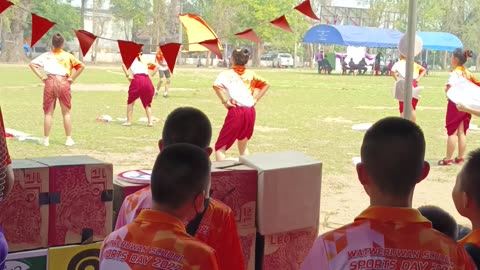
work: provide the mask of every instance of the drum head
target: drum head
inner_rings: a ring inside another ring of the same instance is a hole
[[[136,184],[150,184],[151,178],[151,170],[133,170],[124,172],[118,174],[117,178],[123,181]]]

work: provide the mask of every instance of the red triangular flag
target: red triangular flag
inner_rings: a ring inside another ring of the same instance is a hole
[[[119,48],[122,59],[122,60],[127,69],[129,69],[136,57],[138,57],[141,50],[143,46],[143,44],[139,44],[129,41],[117,40]]]
[[[14,4],[9,1],[5,0],[1,0],[0,3],[0,14],[2,13],[11,6]]]
[[[289,32],[293,32],[289,25],[289,24],[284,14],[283,16],[279,17],[279,18],[274,20],[270,22],[271,24],[284,30]]]
[[[316,15],[314,12],[310,2],[310,0],[306,0],[296,7],[295,8],[296,10],[309,17],[315,20],[320,20]]]
[[[213,53],[220,59],[223,59],[222,53],[219,46],[219,40],[217,39],[210,39],[212,40],[208,40],[198,43],[201,45],[205,47]]]
[[[260,39],[253,30],[254,29],[250,29],[243,32],[235,34],[235,36],[246,40],[251,41],[255,43],[261,43],[261,41]]]
[[[79,42],[80,46],[83,56],[85,56],[95,41],[97,37],[91,33],[84,30],[76,30],[75,33]]]
[[[56,24],[44,18],[32,13],[32,32],[31,47],[33,47],[50,29]]]
[[[180,50],[181,44],[177,43],[170,43],[168,44],[162,45],[160,46],[160,50],[161,50],[166,62],[167,62],[170,72],[173,74],[174,69],[176,62],[177,57]]]

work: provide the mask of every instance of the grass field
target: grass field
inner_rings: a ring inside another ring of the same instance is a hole
[[[353,219],[356,214],[368,205],[367,197],[356,179],[352,158],[358,156],[363,133],[352,131],[352,124],[373,122],[383,117],[398,115],[397,104],[391,96],[393,80],[389,77],[320,75],[311,70],[264,69],[257,72],[271,82],[270,93],[257,106],[257,117],[256,130],[250,146],[251,153],[291,150],[301,151],[324,162],[324,174],[322,188],[321,220],[323,228],[337,227]],[[73,135],[77,145],[72,148],[66,148],[60,111],[56,112],[51,138],[51,146],[47,148],[30,142],[9,141],[9,148],[14,159],[48,156],[85,154],[114,163],[116,173],[128,169],[150,168],[157,153],[156,144],[162,130],[162,121],[153,128],[148,128],[142,122],[130,127],[123,127],[118,123],[100,123],[95,120],[98,115],[107,114],[114,118],[125,117],[127,82],[119,67],[89,67],[73,87]],[[26,66],[0,66],[0,101],[7,127],[22,131],[41,138],[43,132],[42,99],[42,86]],[[170,111],[179,106],[192,106],[202,109],[211,119],[214,129],[213,146],[226,113],[210,87],[220,69],[177,68],[174,73],[170,98],[155,99],[153,105],[154,115],[163,120]],[[435,73],[420,82],[425,88],[417,113],[418,123],[424,130],[427,140],[427,158],[432,165],[445,156],[445,141],[444,120],[446,104],[444,89],[447,73]],[[452,212],[455,211],[450,194],[459,165],[446,168],[433,166],[430,177],[419,186],[415,198],[415,205],[436,204]],[[470,132],[468,149],[472,150],[480,145],[480,133]],[[143,107],[137,102],[133,119],[144,117]],[[229,155],[235,157],[238,152],[233,148]],[[476,118],[474,124],[480,123]]]

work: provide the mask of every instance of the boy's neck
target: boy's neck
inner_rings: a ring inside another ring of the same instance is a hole
[[[385,207],[406,208],[412,208],[412,199],[410,198],[388,198],[384,196],[380,197],[371,197],[370,200],[370,206]]]
[[[185,216],[180,213],[180,211],[171,209],[171,208],[157,204],[156,202],[152,202],[152,210],[162,212],[177,218],[181,220],[184,220]]]

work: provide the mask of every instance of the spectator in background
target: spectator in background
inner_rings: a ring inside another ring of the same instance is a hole
[[[355,75],[355,70],[359,69],[358,68],[358,67],[353,60],[353,58],[351,58],[349,62],[350,73],[351,72],[353,72]]]
[[[13,187],[14,181],[14,176],[10,158],[6,142],[6,136],[2,112],[0,106],[0,201],[4,200]],[[5,238],[1,226],[0,228],[0,269],[4,269],[5,260],[8,253],[8,245]]]
[[[374,71],[375,69],[375,76],[378,76],[380,71],[381,61],[382,54],[379,52],[378,52],[375,58]]]
[[[323,60],[324,62],[324,53],[323,51],[319,51],[316,57],[316,59],[318,66],[318,73],[320,74],[322,70],[324,65]]]
[[[358,70],[359,74],[364,75],[368,69],[367,68],[367,64],[365,58],[362,58],[358,65]]]
[[[425,155],[425,139],[422,130],[414,123],[405,119],[392,117],[383,119],[374,124],[365,134],[361,149],[361,163],[357,164],[358,179],[370,198],[370,206],[357,217],[353,223],[327,233],[319,237],[303,264],[301,270],[377,269],[406,269],[410,268],[412,261],[417,266],[422,265],[422,269],[442,269],[471,270],[476,269],[475,265],[464,249],[445,235],[433,229],[431,223],[421,215],[419,211],[412,208],[412,203],[415,186],[429,174],[429,164],[424,161]],[[395,250],[404,250],[413,254],[435,254],[435,256],[419,256],[412,260],[413,256],[395,256]],[[372,250],[377,247],[384,252],[366,252]],[[369,267],[370,260],[374,264]]]
[[[428,66],[428,65],[426,61],[423,61],[422,65],[423,67],[426,71],[425,77],[426,75],[427,77],[429,73]]]
[[[323,69],[327,72],[329,73],[327,74],[331,74],[331,73],[333,69],[328,59],[326,57],[323,62]]]
[[[342,75],[344,75],[348,72],[346,71],[351,69],[349,68],[347,63],[346,62],[344,57],[341,57],[340,60],[340,62],[342,66]]]

